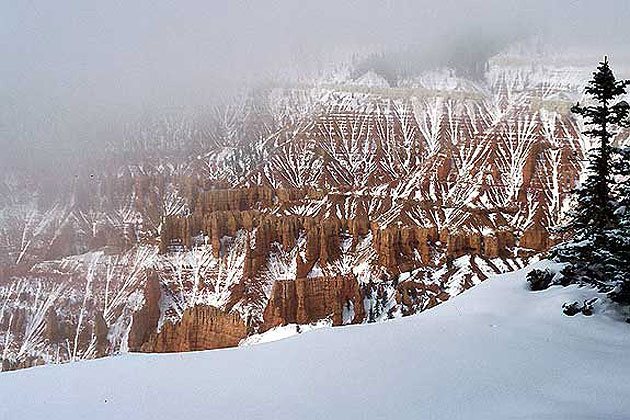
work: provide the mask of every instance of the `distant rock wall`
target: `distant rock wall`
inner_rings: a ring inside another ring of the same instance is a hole
[[[338,276],[333,278],[299,278],[295,280],[276,281],[273,286],[270,299],[264,314],[264,322],[262,331],[281,325],[285,325],[290,323],[305,324],[315,322],[329,317],[334,325],[342,325],[344,308],[353,307],[354,314],[349,323],[358,323],[363,321],[365,316],[363,305],[363,295],[356,279],[351,276]]]
[[[225,236],[235,236],[238,230],[256,231],[255,247],[248,257],[247,269],[249,274],[255,274],[255,267],[262,267],[269,251],[271,242],[279,242],[285,250],[293,247],[301,233],[306,237],[306,264],[301,265],[297,277],[303,277],[309,272],[316,261],[323,263],[335,260],[339,254],[339,237],[342,232],[349,234],[356,244],[358,239],[372,232],[372,244],[379,256],[379,263],[393,273],[405,272],[422,264],[431,264],[434,259],[432,255],[439,246],[443,249],[445,259],[452,259],[467,254],[475,254],[491,258],[508,255],[519,241],[516,228],[506,226],[484,233],[469,227],[454,229],[443,228],[439,233],[436,226],[418,226],[395,223],[382,226],[375,220],[371,220],[363,206],[358,206],[353,218],[342,218],[332,215],[307,216],[267,214],[262,211],[261,203],[279,205],[288,203],[310,193],[296,190],[270,192],[262,187],[227,192],[223,190],[205,192],[203,196],[203,204],[199,204],[195,213],[188,217],[166,217],[161,234],[161,250],[166,253],[171,246],[192,247],[195,236],[206,235],[217,258],[221,251],[221,239]],[[520,241],[522,247],[538,251],[545,250],[550,244],[549,231],[538,221],[523,232]],[[476,208],[471,216],[481,221],[489,216]],[[415,256],[420,255],[420,263]]]
[[[178,352],[216,349],[237,346],[241,339],[247,337],[247,327],[238,314],[228,314],[213,306],[198,305],[186,310],[179,322],[175,323],[168,322],[163,325],[161,331],[152,333],[147,341],[136,350],[143,352]]]

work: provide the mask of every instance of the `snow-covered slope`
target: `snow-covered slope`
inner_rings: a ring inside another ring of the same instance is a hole
[[[216,351],[164,355],[129,355],[93,361],[46,366],[0,374],[0,419],[137,419],[285,419],[415,418],[544,419],[628,418],[630,411],[630,363],[626,355],[630,345],[630,326],[611,317],[600,307],[597,316],[568,318],[561,312],[562,303],[594,296],[594,290],[556,287],[534,294],[525,288],[524,270],[495,277],[428,312],[379,324],[322,329],[272,343]]]

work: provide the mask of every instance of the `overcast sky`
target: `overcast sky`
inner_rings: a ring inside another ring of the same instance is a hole
[[[16,130],[25,133],[19,141],[34,146],[70,138],[97,137],[99,131],[118,123],[121,116],[142,110],[205,104],[219,89],[270,78],[283,69],[310,69],[325,62],[337,52],[347,52],[367,47],[396,48],[406,45],[430,45],[438,50],[445,40],[474,34],[484,39],[502,40],[536,35],[560,45],[585,43],[604,52],[614,44],[628,45],[630,38],[630,0],[483,0],[416,0],[412,1],[330,0],[187,1],[131,0],[124,1],[0,0],[0,142],[5,156],[13,151],[7,145],[16,143]]]

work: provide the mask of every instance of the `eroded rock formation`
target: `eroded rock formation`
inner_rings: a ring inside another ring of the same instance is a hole
[[[154,332],[137,350],[144,352],[176,352],[206,350],[237,346],[240,340],[247,336],[247,327],[238,314],[228,314],[215,307],[202,305],[197,305],[186,310],[179,321],[175,323],[165,323],[160,332]]]
[[[140,350],[143,345],[149,341],[151,337],[157,329],[160,316],[160,308],[159,303],[161,296],[160,286],[157,274],[154,272],[147,272],[146,281],[144,289],[144,305],[141,309],[134,313],[133,318],[132,327],[130,332],[128,341],[130,350]]]
[[[363,296],[357,280],[351,276],[339,276],[332,278],[299,278],[295,280],[279,281],[274,282],[269,301],[264,313],[264,323],[261,331],[277,326],[291,323],[306,324],[329,318],[333,325],[341,325],[345,323],[358,323],[364,320]],[[348,318],[343,318],[344,310],[348,313]]]

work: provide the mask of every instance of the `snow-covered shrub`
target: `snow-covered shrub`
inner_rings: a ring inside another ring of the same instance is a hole
[[[584,303],[581,309],[582,314],[586,316],[590,316],[593,315],[593,303],[598,299],[596,298],[586,301],[584,301]]]
[[[538,291],[546,289],[550,286],[554,278],[555,274],[548,269],[542,270],[538,269],[534,269],[528,273],[526,279],[529,285],[531,291]]]
[[[557,265],[553,264],[541,269],[534,269],[529,272],[526,277],[530,290],[535,291],[545,290],[552,285],[559,285],[566,286],[571,284],[570,278],[565,271],[566,271],[567,266]]]
[[[599,298],[594,298],[589,300],[584,300],[583,304],[581,304],[577,301],[570,303],[565,303],[563,306],[563,311],[565,315],[569,316],[573,316],[579,313],[581,313],[586,316],[589,316],[593,315],[593,305]]]
[[[581,308],[580,303],[576,301],[577,302],[569,303],[565,303],[563,306],[563,313],[568,316],[574,316],[579,313],[581,312]]]

